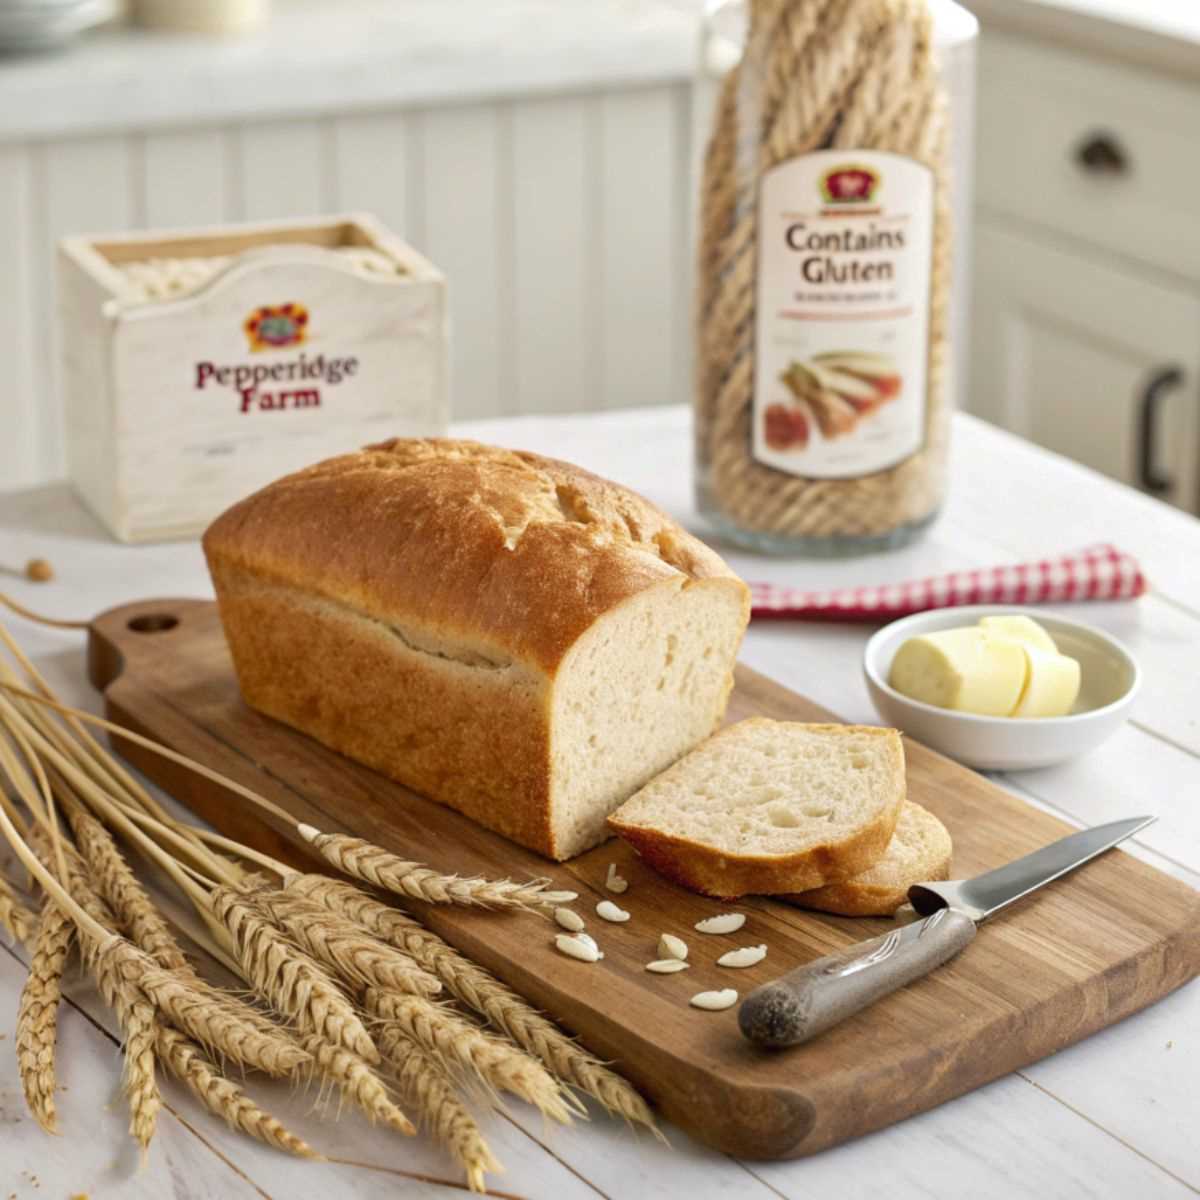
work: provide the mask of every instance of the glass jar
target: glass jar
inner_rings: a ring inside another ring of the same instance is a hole
[[[965,350],[966,255],[973,111],[975,19],[949,0],[709,0],[696,96],[697,142],[701,149],[697,235],[695,434],[697,502],[702,514],[721,534],[743,546],[779,554],[846,555],[905,545],[936,517],[944,498],[950,418],[961,373],[954,359]]]

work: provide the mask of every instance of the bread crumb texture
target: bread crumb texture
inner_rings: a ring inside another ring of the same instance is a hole
[[[750,893],[773,894],[804,890],[845,879],[868,868],[882,856],[893,833],[905,796],[905,767],[900,735],[894,730],[874,727],[791,723],[754,717],[721,730],[637,793],[610,818],[609,825],[661,873],[689,887],[724,899]]]

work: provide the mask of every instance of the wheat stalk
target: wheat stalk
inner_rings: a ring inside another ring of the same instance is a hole
[[[509,1042],[484,1031],[447,1006],[420,997],[391,995],[375,989],[368,989],[365,996],[366,1009],[385,1023],[376,1036],[381,1039],[385,1033],[397,1032],[411,1040],[436,1061],[465,1069],[493,1088],[509,1092],[535,1106],[546,1116],[563,1124],[571,1124],[571,1114],[563,1100],[559,1085],[537,1060]]]
[[[380,1051],[395,1077],[402,1095],[410,1106],[422,1116],[425,1125],[437,1140],[449,1150],[466,1171],[469,1188],[474,1192],[486,1192],[486,1173],[498,1173],[504,1169],[494,1157],[473,1117],[455,1095],[448,1077],[437,1059],[407,1039],[397,1029],[384,1029],[380,1037]]]
[[[230,1127],[240,1130],[262,1142],[299,1157],[317,1159],[323,1157],[306,1142],[286,1129],[278,1120],[262,1109],[235,1083],[222,1075],[219,1070],[204,1054],[200,1046],[185,1035],[169,1027],[159,1026],[157,1048],[162,1063],[179,1078],[208,1110],[225,1120]]]
[[[15,1035],[19,1076],[29,1110],[45,1131],[58,1134],[55,1100],[56,1073],[55,1069],[58,1007],[61,999],[61,981],[75,933],[74,925],[57,904],[47,899],[42,910],[33,944],[29,972],[20,996]]]
[[[16,941],[27,942],[39,924],[36,915],[20,901],[5,879],[0,876],[0,924]]]
[[[271,922],[249,894],[225,885],[214,890],[209,899],[210,910],[228,931],[247,978],[263,999],[307,1033],[319,1035],[333,1046],[339,1046],[371,1064],[379,1063],[379,1053],[349,1000],[316,960],[296,947]]]
[[[524,1049],[538,1058],[555,1076],[593,1096],[608,1111],[645,1126],[661,1137],[648,1106],[633,1086],[577,1044],[508,987],[410,917],[379,902],[351,884],[318,875],[292,875],[284,884],[353,920],[378,937],[409,953],[420,965],[435,974],[455,997],[475,1010]]]
[[[311,1056],[315,1068],[329,1081],[336,1085],[346,1099],[351,1101],[373,1121],[379,1121],[407,1136],[415,1134],[415,1129],[408,1117],[395,1105],[385,1085],[369,1064],[363,1058],[340,1045],[331,1043],[322,1034],[310,1034],[301,1040],[304,1048]]]
[[[303,897],[278,889],[255,892],[255,899],[264,906],[272,918],[303,950],[335,971],[348,984],[356,988],[374,987],[422,996],[433,996],[441,992],[442,986],[438,978],[417,965],[409,955],[371,936],[358,925]]]
[[[422,864],[407,861],[363,839],[340,834],[326,834],[302,823],[297,828],[302,837],[329,863],[343,873],[393,893],[435,904],[451,904],[497,908],[552,908],[578,898],[575,892],[547,891],[547,881],[532,881],[528,884],[444,875]]]
[[[128,937],[164,968],[192,973],[192,968],[166,923],[158,912],[119,851],[114,840],[101,823],[72,802],[64,806],[81,854],[90,869],[97,892],[107,901]]]
[[[200,977],[129,867],[105,827],[75,804],[69,804],[66,811],[98,890],[113,909],[122,930],[153,962],[145,964],[125,955],[124,969],[135,972],[144,991],[179,1027],[213,1051],[243,1067],[255,1067],[275,1077],[286,1077],[309,1059],[289,1035],[254,1009]]]
[[[130,1131],[145,1152],[154,1134],[161,1099],[155,1078],[154,1046],[158,1024],[155,1009],[134,981],[125,979],[117,966],[117,951],[128,944],[115,931],[117,924],[113,913],[92,887],[85,864],[75,848],[62,838],[56,848],[40,826],[31,836],[30,845],[48,871],[54,874],[55,848],[60,852],[65,865],[67,878],[60,881],[69,895],[92,920],[109,932],[103,939],[91,931],[80,931],[83,955],[106,1003],[115,1013],[123,1038],[125,1051],[123,1081],[131,1112]]]
[[[253,1023],[245,1021],[244,1012],[254,1012],[201,981],[201,986],[182,974],[164,970],[135,945],[125,942],[112,951],[115,964],[123,978],[134,984],[150,998],[168,1020],[209,1049],[243,1067],[255,1067],[274,1077],[287,1077],[309,1062],[309,1055],[284,1031],[264,1022],[267,1032],[263,1033],[257,1013]]]

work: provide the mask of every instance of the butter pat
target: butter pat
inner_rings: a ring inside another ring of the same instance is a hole
[[[1028,671],[1024,688],[1012,716],[1024,718],[1050,717],[1066,715],[1074,704],[1080,690],[1081,672],[1078,661],[1054,651],[1050,654],[1029,644],[1023,647],[1027,659]]]
[[[999,636],[1004,636],[1040,651],[1053,655],[1058,653],[1058,648],[1051,636],[1040,624],[1028,616],[1020,615],[997,615],[980,618],[979,626],[990,633]]]
[[[892,687],[910,698],[939,707],[984,715],[1008,716],[1016,709],[1026,681],[1027,661],[1025,647],[1011,638],[993,636],[978,626],[939,631],[910,638],[901,647],[892,663],[889,681]]]
[[[1049,633],[1033,619],[1020,615],[1000,615],[982,618],[978,625],[944,630],[908,639],[899,649],[893,661],[889,677],[890,686],[910,698],[939,707],[981,715],[1029,718],[1062,716],[1069,712],[1078,695],[1081,677],[1079,662],[1060,653]]]

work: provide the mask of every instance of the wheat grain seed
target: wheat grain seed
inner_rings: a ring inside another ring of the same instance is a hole
[[[630,913],[622,909],[610,900],[602,900],[596,906],[596,914],[605,920],[614,923],[623,923],[629,921]]]
[[[605,884],[607,890],[616,894],[622,894],[629,888],[628,880],[621,876],[617,871],[616,863],[610,863],[608,869]]]
[[[690,964],[677,958],[669,958],[650,962],[646,965],[645,969],[650,972],[658,974],[669,974],[689,969]]]
[[[744,947],[729,951],[719,957],[716,963],[720,966],[731,968],[745,968],[753,966],[762,961],[766,957],[767,949],[765,944]]]
[[[583,930],[585,926],[583,919],[572,909],[564,907],[559,907],[554,910],[554,919],[560,927],[570,932],[578,932]]]
[[[590,939],[586,941],[578,934],[573,935],[563,933],[555,936],[555,945],[558,950],[565,955],[584,962],[593,963],[601,959],[601,954],[596,945]]]
[[[735,932],[741,929],[745,923],[746,919],[745,915],[740,913],[727,913],[704,919],[696,923],[694,927],[697,931],[708,934],[725,934]]]
[[[692,996],[689,1002],[693,1007],[711,1011],[719,1011],[729,1008],[737,1002],[738,992],[732,988],[715,991],[704,991]]]
[[[686,960],[688,956],[689,949],[687,943],[675,935],[664,933],[659,937],[658,950],[660,958]]]

